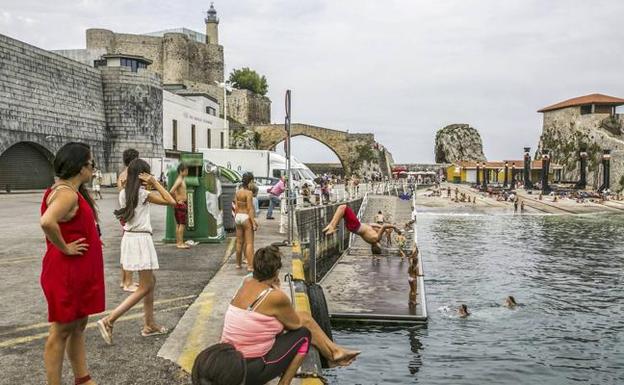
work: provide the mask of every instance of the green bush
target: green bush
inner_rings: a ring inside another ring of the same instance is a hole
[[[229,79],[230,83],[237,88],[249,90],[257,94],[265,96],[268,91],[268,86],[266,78],[264,75],[260,75],[255,71],[247,67],[240,69],[234,69],[230,74]]]

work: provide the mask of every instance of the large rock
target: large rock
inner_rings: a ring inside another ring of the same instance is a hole
[[[467,124],[451,124],[439,130],[436,135],[435,146],[435,159],[436,163],[455,163],[459,161],[486,161],[483,151],[482,141],[478,131]]]

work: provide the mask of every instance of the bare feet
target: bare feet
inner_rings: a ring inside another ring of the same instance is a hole
[[[242,269],[242,265],[240,264],[236,264],[236,268],[238,269]]]
[[[334,355],[333,360],[331,360],[330,366],[332,364],[336,366],[347,366],[351,364],[361,352],[357,351],[350,350],[340,347],[339,347],[337,352]]]
[[[328,225],[321,231],[326,235],[330,235],[336,232],[337,231],[336,227],[331,226],[331,225],[332,224]]]
[[[175,246],[179,249],[190,249],[190,246],[186,244],[178,244]]]

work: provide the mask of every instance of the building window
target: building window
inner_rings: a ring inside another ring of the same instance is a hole
[[[224,145],[224,132],[221,132],[220,135],[220,147],[221,149],[225,148]]]
[[[207,129],[207,148],[211,148],[211,129]]]
[[[130,67],[131,71],[136,73],[138,69],[141,68],[143,69],[147,67],[145,63],[135,59],[124,58],[120,58],[120,65],[126,67]]]
[[[591,114],[592,112],[592,105],[582,105],[580,108],[580,114],[582,115],[587,114]]]
[[[213,116],[216,116],[216,109],[212,107],[208,106],[206,106],[206,113]]]
[[[177,120],[174,119],[172,122],[173,123],[172,136],[172,148],[173,150],[177,150]]]
[[[192,125],[191,126],[191,137],[192,147],[191,151],[194,152],[196,152],[196,128],[194,124]]]

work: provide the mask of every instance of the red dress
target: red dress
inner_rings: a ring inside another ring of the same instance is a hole
[[[85,238],[85,242],[89,245],[87,251],[80,256],[68,256],[63,253],[46,238],[47,249],[43,261],[40,281],[48,304],[48,322],[68,323],[105,310],[105,290],[102,246],[97,230],[93,212],[88,203],[81,194],[77,193],[79,206],[76,214],[69,222],[59,223],[62,236],[67,244],[81,238]],[[52,190],[48,189],[44,194],[41,210],[42,215],[47,208],[47,198]]]

